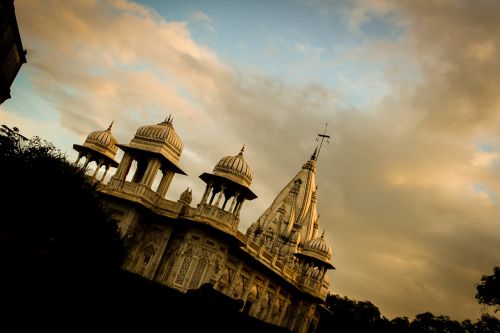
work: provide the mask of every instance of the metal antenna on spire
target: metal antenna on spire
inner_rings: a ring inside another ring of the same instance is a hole
[[[318,160],[319,156],[322,146],[323,143],[326,138],[327,143],[331,142],[328,140],[331,138],[330,136],[326,134],[327,126],[328,125],[326,122],[325,127],[323,134],[318,134],[316,140],[318,142],[319,142],[319,138],[321,138],[321,141],[319,147],[317,151],[316,157],[316,161]]]

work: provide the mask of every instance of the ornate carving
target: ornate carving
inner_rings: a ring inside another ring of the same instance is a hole
[[[208,263],[208,255],[204,254],[198,261],[197,265],[193,273],[189,286],[190,289],[198,288],[198,287],[207,267]]]
[[[183,284],[188,271],[191,265],[192,259],[193,259],[192,256],[189,255],[184,258],[184,259],[176,279],[175,282],[175,284],[180,285],[182,286]]]

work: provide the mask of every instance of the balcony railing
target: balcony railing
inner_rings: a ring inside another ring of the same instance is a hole
[[[231,213],[214,206],[206,204],[200,204],[197,209],[196,214],[198,217],[204,220],[207,220],[224,229],[228,229],[232,231],[232,232],[236,232],[237,227],[239,219],[235,215]]]
[[[149,187],[145,185],[126,181],[120,181],[112,178],[108,186],[112,190],[120,192],[129,195],[133,196],[139,199],[152,206],[153,209],[157,209],[164,213],[178,214],[180,211],[182,205],[177,202],[171,201],[162,197],[155,192]]]

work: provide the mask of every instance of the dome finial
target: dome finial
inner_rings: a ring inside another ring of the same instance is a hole
[[[325,229],[324,229],[320,238],[323,239],[324,239]]]
[[[171,124],[173,119],[170,113],[168,116],[161,124]]]
[[[114,121],[114,119],[110,124],[107,130],[110,131],[112,128]]]
[[[243,145],[239,154],[239,155],[243,156],[243,153],[245,148],[245,144],[243,144]]]

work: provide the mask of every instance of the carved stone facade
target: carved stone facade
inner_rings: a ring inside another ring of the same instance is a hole
[[[183,146],[172,125],[172,117],[161,123],[140,127],[129,145],[119,144],[111,136],[111,126],[105,131],[91,133],[83,146],[75,146],[80,152],[78,160],[85,158],[84,166],[95,160],[98,168],[119,165],[107,185],[100,181],[98,189],[106,195],[106,205],[119,222],[120,231],[126,239],[127,253],[123,268],[149,279],[184,292],[210,282],[220,293],[243,301],[242,312],[266,322],[287,328],[294,332],[313,332],[319,319],[319,307],[327,296],[329,285],[326,271],[333,268],[331,261],[332,251],[322,235],[318,236],[319,218],[317,211],[316,153],[305,163],[297,175],[282,190],[271,205],[244,234],[238,230],[240,211],[245,200],[252,200],[257,197],[251,190],[252,172],[243,156],[244,149],[237,155],[223,157],[216,165],[212,173],[204,173],[199,177],[207,184],[201,202],[191,207],[192,192],[188,189],[181,194],[178,201],[167,200],[165,196],[175,173],[185,174],[178,165]],[[116,146],[125,152],[119,164],[114,161]],[[158,186],[153,186],[154,179],[160,171],[162,176]],[[128,177],[133,162],[137,165],[134,174]],[[110,149],[102,149],[105,144],[110,145]]]

